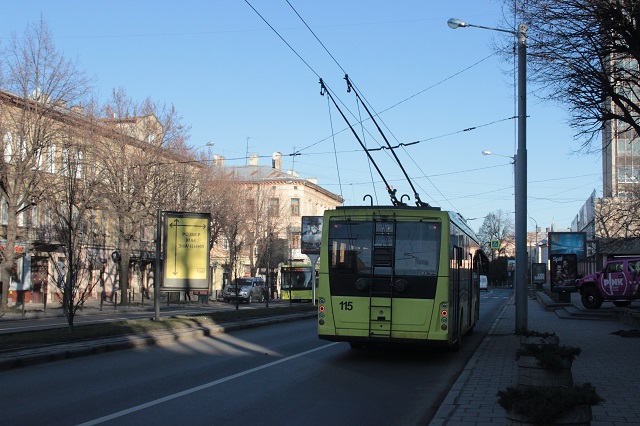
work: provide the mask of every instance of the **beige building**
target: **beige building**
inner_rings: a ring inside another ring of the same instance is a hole
[[[322,216],[325,210],[334,209],[345,201],[338,195],[326,190],[319,185],[316,178],[303,178],[296,172],[282,170],[282,154],[276,151],[270,159],[266,159],[267,165],[261,165],[259,155],[250,155],[247,166],[226,166],[224,156],[214,155],[214,166],[223,169],[226,176],[241,185],[249,188],[247,198],[247,206],[255,206],[258,198],[262,197],[266,212],[265,216],[278,216],[277,224],[273,226],[273,236],[286,244],[286,260],[292,262],[310,263],[308,257],[301,253],[301,222],[303,216]],[[228,256],[226,244],[223,240],[216,243],[211,256],[217,266],[216,270],[215,289],[220,290],[223,284],[231,279],[231,272],[224,268]],[[245,252],[236,266],[238,276],[251,274],[251,263],[249,257]],[[267,271],[261,270],[257,274],[264,275]]]
[[[88,206],[82,223],[71,229],[81,245],[85,279],[91,289],[88,297],[99,298],[105,293],[111,297],[122,288],[117,278],[124,265],[128,265],[127,288],[138,297],[149,290],[153,281],[153,266],[155,255],[155,210],[206,212],[215,207],[207,201],[201,178],[209,168],[221,170],[232,185],[229,190],[245,198],[247,210],[261,200],[266,209],[260,214],[247,217],[242,234],[251,236],[236,264],[235,276],[260,272],[258,259],[273,247],[264,245],[265,235],[279,242],[286,261],[309,261],[300,251],[301,216],[317,216],[342,204],[342,198],[322,188],[314,178],[305,179],[295,173],[282,171],[282,154],[274,153],[268,165],[260,165],[258,156],[252,156],[247,167],[225,166],[223,157],[215,156],[211,165],[203,159],[197,160],[187,147],[167,148],[161,123],[155,116],[98,118],[89,116],[82,108],[46,98],[30,99],[0,90],[0,137],[3,159],[0,169],[3,178],[10,179],[23,173],[26,180],[37,184],[0,193],[0,253],[6,250],[8,236],[14,235],[15,271],[11,279],[10,301],[57,301],[65,274],[65,242],[55,228],[60,219],[60,200],[51,187],[73,181],[87,185],[90,177],[96,191],[82,204]],[[223,283],[231,274],[225,267],[229,258],[224,239],[220,237],[214,244],[211,255],[213,276],[212,289],[221,289]],[[75,169],[70,173],[68,168],[73,158]],[[31,126],[39,131],[24,131]]]

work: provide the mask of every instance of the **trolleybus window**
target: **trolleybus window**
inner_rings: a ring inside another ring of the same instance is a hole
[[[395,265],[395,274],[400,275],[437,275],[439,258],[440,228],[438,224],[421,222],[417,223],[407,222],[400,222],[397,227]]]
[[[349,273],[356,272],[360,270],[367,270],[370,268],[371,254],[371,234],[372,236],[371,222],[351,222],[347,223],[333,223],[330,232],[330,256],[332,269]]]
[[[353,274],[354,273],[367,274],[371,272],[373,251],[373,266],[377,275],[390,275],[395,264],[395,275],[437,276],[439,259],[440,239],[440,227],[439,223],[415,222],[397,222],[394,237],[392,225],[388,222],[383,228],[378,221],[375,231],[379,233],[388,231],[388,235],[383,235],[384,242],[377,240],[374,247],[372,241],[374,230],[372,222],[335,222],[331,224],[329,238],[329,255],[332,272]],[[395,239],[395,248],[393,243]]]

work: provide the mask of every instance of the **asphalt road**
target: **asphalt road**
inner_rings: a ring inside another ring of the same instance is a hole
[[[101,354],[0,372],[0,424],[32,424],[65,425],[73,424],[164,425],[187,424],[191,425],[242,424],[280,425],[427,424],[452,384],[510,296],[512,290],[492,290],[482,294],[481,319],[474,333],[466,338],[461,352],[429,348],[353,350],[345,343],[334,343],[318,340],[314,319],[243,330],[165,346]]]

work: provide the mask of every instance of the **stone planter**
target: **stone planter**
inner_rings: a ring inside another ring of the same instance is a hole
[[[518,387],[547,386],[556,386],[569,387],[573,385],[573,379],[571,369],[573,363],[569,360],[562,360],[558,363],[562,364],[559,369],[551,370],[540,366],[538,360],[532,356],[520,356],[517,363],[518,368],[517,373],[517,383]]]
[[[510,387],[497,393],[499,405],[504,408],[508,425],[589,425],[592,419],[591,407],[603,401],[589,382],[579,386],[575,385],[570,387],[542,386],[522,388],[518,387]]]
[[[572,411],[556,419],[551,423],[543,423],[546,425],[559,425],[570,426],[584,425],[586,426],[591,424],[592,416],[592,410],[590,405],[580,405],[575,407]],[[531,426],[540,425],[540,423],[531,423],[527,417],[516,413],[510,410],[506,411],[506,425]],[[544,406],[539,409],[543,410]]]
[[[559,345],[559,336],[555,335],[551,335],[543,336],[545,335],[537,336],[520,336],[520,341],[521,345],[532,344],[542,345],[543,344],[552,344]]]

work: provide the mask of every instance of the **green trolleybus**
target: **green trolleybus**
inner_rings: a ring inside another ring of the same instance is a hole
[[[440,343],[456,350],[460,347],[464,335],[472,331],[479,317],[479,276],[485,272],[488,257],[480,250],[476,235],[459,215],[428,206],[368,206],[364,207],[339,207],[324,213],[320,261],[319,285],[317,290],[318,310],[318,334],[320,339],[349,342],[352,347],[362,347],[376,343]]]
[[[280,267],[281,279],[281,287],[280,291],[281,295],[281,299],[295,301],[311,301],[313,296],[312,289],[314,266],[307,264],[293,264],[289,265],[284,265]]]

